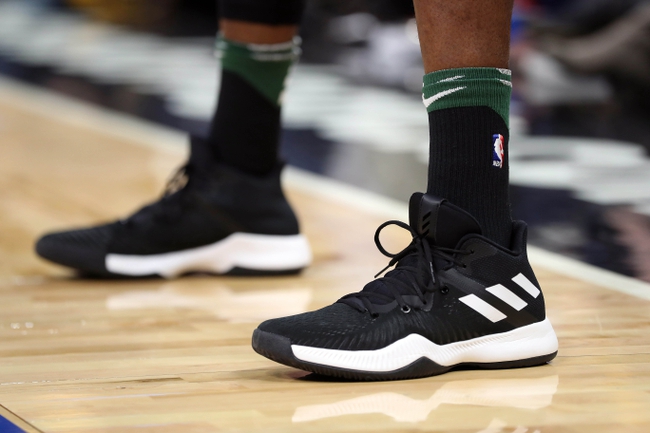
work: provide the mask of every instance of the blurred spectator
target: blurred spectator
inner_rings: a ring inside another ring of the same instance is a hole
[[[216,0],[65,0],[66,4],[88,14],[95,19],[121,25],[125,25],[138,30],[177,35],[213,35],[216,31]]]
[[[585,74],[601,74],[607,77],[619,92],[630,94],[640,92],[640,98],[635,98],[637,103],[643,103],[650,92],[650,0],[573,0],[559,10],[553,10],[553,25],[539,26],[536,34],[540,49],[554,57],[571,70]]]

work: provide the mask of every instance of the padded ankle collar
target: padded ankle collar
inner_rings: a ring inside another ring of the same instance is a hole
[[[481,234],[482,230],[475,218],[462,209],[445,200],[429,194],[415,193],[411,196],[409,207],[410,225],[418,234],[427,238],[436,246],[447,248],[454,248],[462,238],[468,234]]]

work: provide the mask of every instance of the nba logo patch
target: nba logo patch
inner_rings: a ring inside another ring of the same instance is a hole
[[[504,161],[504,137],[500,134],[493,134],[493,166],[495,167],[502,168]]]

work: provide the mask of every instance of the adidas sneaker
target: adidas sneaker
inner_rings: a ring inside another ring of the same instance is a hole
[[[310,263],[311,253],[305,237],[300,234],[297,220],[281,189],[280,182],[281,166],[265,177],[252,176],[223,165],[213,163],[208,148],[198,139],[192,138],[190,160],[169,183],[166,193],[159,201],[144,207],[129,217],[116,222],[83,229],[48,234],[37,240],[36,251],[41,257],[87,274],[101,276],[153,276],[173,277],[190,272],[206,272],[220,274],[268,274],[297,272]]]
[[[526,224],[514,221],[511,245],[508,250],[482,236],[479,224],[471,215],[447,201],[416,192],[410,200],[410,225],[397,221],[389,221],[378,228],[375,241],[381,252],[391,258],[389,266],[396,265],[395,269],[366,285],[362,291],[344,296],[332,305],[313,312],[265,321],[254,332],[252,342],[254,350],[270,359],[286,365],[320,374],[358,380],[406,379],[440,374],[458,366],[482,368],[504,368],[532,366],[547,363],[557,355],[558,341],[545,312],[544,298],[526,255]],[[397,255],[387,252],[379,243],[379,232],[392,223],[410,231],[413,237],[411,244]]]

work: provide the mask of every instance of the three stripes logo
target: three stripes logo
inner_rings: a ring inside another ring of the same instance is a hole
[[[463,303],[491,321],[495,323],[508,317],[502,312],[474,294],[471,294],[458,299]],[[507,288],[500,284],[485,288],[485,290],[498,298],[505,303],[509,305],[519,312],[529,304],[527,302]],[[524,290],[534,298],[539,297],[540,291],[531,281],[526,278],[523,274],[520,273],[511,280]]]

